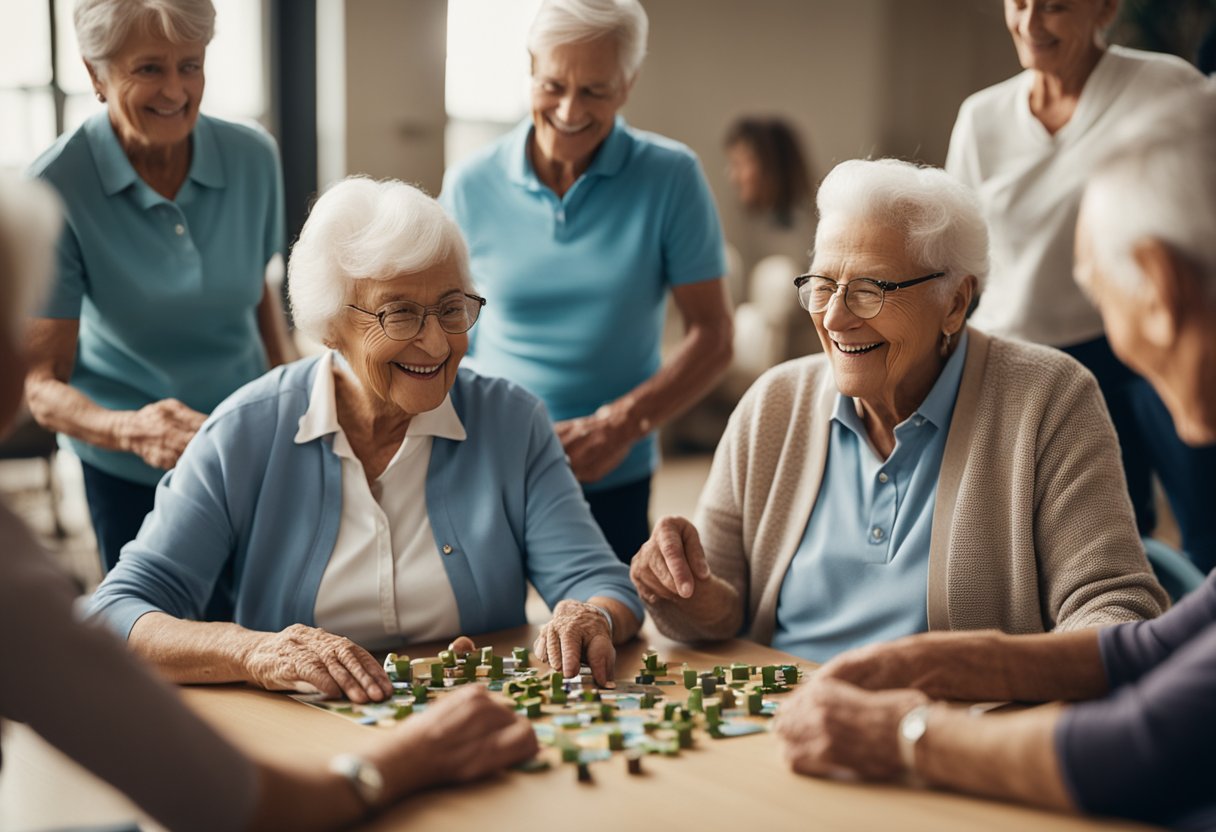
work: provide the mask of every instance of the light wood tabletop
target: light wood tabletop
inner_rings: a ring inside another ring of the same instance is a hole
[[[593,783],[580,783],[571,764],[536,773],[508,772],[481,783],[417,794],[360,828],[368,830],[569,828],[587,832],[655,826],[668,829],[843,830],[1041,830],[1148,829],[1136,824],[1088,820],[968,797],[900,787],[819,780],[795,775],[782,763],[776,738],[767,733],[715,741],[699,731],[695,746],[676,757],[647,756],[642,776],[628,774],[622,756],[592,764]],[[4,739],[0,789],[0,829],[17,832],[109,823],[138,818],[146,829],[158,829],[118,793],[72,763],[22,726],[9,726]],[[237,686],[183,688],[187,702],[235,743],[252,754],[273,759],[326,761],[338,751],[356,751],[380,730],[296,702],[283,695]],[[645,649],[653,648],[676,669],[682,661],[699,670],[736,661],[758,664],[797,663],[788,655],[741,639],[692,647],[665,640],[648,627],[641,638],[618,650],[618,679],[633,680]],[[513,645],[531,646],[537,628],[524,627],[477,638],[478,646],[490,645],[507,654]],[[664,697],[682,699],[687,692],[679,685],[662,688]],[[428,655],[429,645],[406,650],[413,656]]]

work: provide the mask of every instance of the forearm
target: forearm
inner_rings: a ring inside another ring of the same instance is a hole
[[[307,832],[345,828],[366,814],[366,809],[350,784],[340,776],[314,766],[261,763],[259,767],[260,793],[254,816],[248,828],[250,832],[257,832],[289,829]]]
[[[27,380],[25,390],[29,408],[36,421],[47,430],[62,433],[92,445],[107,449],[125,451],[129,449],[126,439],[126,428],[134,412],[107,409],[61,380],[32,372]]]
[[[720,640],[736,637],[743,624],[743,600],[733,586],[720,578],[713,576],[704,581],[696,580],[693,595],[687,599],[671,600],[658,599],[647,606],[658,630],[668,637],[680,641]]]
[[[732,329],[728,325],[716,327],[691,326],[676,350],[654,375],[609,406],[612,415],[633,425],[639,437],[675,418],[704,397],[723,375],[732,358]]]
[[[636,636],[641,626],[641,622],[630,608],[615,598],[603,596],[592,596],[587,603],[603,608],[612,616],[613,630],[613,643],[617,645],[624,644]]]
[[[257,322],[260,336],[267,356],[268,364],[271,368],[296,360],[299,356],[291,340],[281,302],[268,285],[264,290],[263,297],[257,308]]]
[[[1015,801],[1063,811],[1075,811],[1064,784],[1054,744],[1055,727],[1063,708],[1058,705],[1049,705],[1017,713],[973,716],[962,710],[936,704],[931,710],[926,734],[916,745],[916,769],[919,776],[930,785],[988,797]]]
[[[198,622],[181,620],[165,613],[153,612],[141,616],[132,628],[128,637],[128,645],[136,654],[155,667],[166,679],[179,684],[213,684],[252,681],[246,659],[253,646],[266,635],[226,622]]]

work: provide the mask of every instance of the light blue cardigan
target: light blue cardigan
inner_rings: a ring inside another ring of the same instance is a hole
[[[296,622],[312,626],[318,587],[337,539],[342,503],[341,459],[332,452],[332,434],[301,445],[294,442],[300,418],[307,410],[318,359],[310,358],[279,368],[240,389],[217,408],[158,487],[154,509],[90,601],[89,614],[101,618],[125,638],[141,615],[156,610],[187,620],[231,620],[255,631],[278,631]],[[435,541],[457,601],[462,633],[477,634],[525,624],[526,582],[530,580],[550,607],[563,599],[585,600],[595,595],[618,599],[641,619],[644,611],[624,565],[617,560],[593,519],[541,401],[514,384],[461,369],[451,390],[452,401],[468,435],[464,441],[434,438],[426,482],[427,507]]]

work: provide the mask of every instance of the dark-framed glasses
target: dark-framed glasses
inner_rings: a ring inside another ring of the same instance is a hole
[[[416,337],[422,329],[427,315],[434,315],[442,329],[449,334],[459,334],[467,332],[477,321],[481,309],[487,302],[485,298],[469,293],[447,297],[437,305],[425,306],[408,301],[398,301],[386,305],[374,313],[349,303],[347,307],[358,312],[376,317],[386,337],[396,341],[407,341]]]
[[[794,284],[797,290],[800,304],[809,312],[815,314],[825,311],[833,297],[840,291],[846,307],[856,317],[866,319],[875,317],[882,309],[886,293],[909,287],[942,277],[948,273],[939,271],[932,274],[899,282],[888,281],[865,277],[855,278],[843,284],[822,275],[805,274],[794,277]]]

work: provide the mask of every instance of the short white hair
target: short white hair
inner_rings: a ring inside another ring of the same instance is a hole
[[[405,274],[416,274],[453,257],[466,287],[472,288],[467,248],[458,226],[436,201],[419,188],[396,180],[377,181],[363,176],[351,176],[335,184],[316,201],[291,253],[288,271],[288,290],[294,323],[301,331],[322,343],[330,338],[333,323],[347,302],[351,281],[367,279],[388,279]]]
[[[1115,137],[1114,149],[1100,160],[1090,176],[1082,202],[1083,220],[1094,244],[1093,256],[1105,276],[1132,292],[1142,287],[1145,279],[1132,254],[1137,243],[1150,239],[1159,240],[1196,267],[1210,297],[1216,299],[1216,80],[1207,80],[1143,109]]]
[[[53,266],[54,243],[61,227],[61,210],[58,198],[50,187],[36,180],[20,180],[10,175],[2,175],[0,179],[0,330],[0,337],[15,339],[20,337],[27,319],[36,313],[48,290]]]
[[[74,11],[74,23],[81,56],[95,67],[102,67],[119,52],[133,32],[151,33],[177,44],[190,43],[209,44],[214,36],[215,10],[211,0],[77,0]]]
[[[535,57],[558,46],[586,42],[610,35],[616,39],[622,74],[628,83],[636,77],[646,53],[648,33],[648,17],[638,0],[544,0],[531,25],[527,41],[528,50]]]
[[[851,160],[840,163],[825,177],[817,192],[817,206],[820,219],[816,236],[816,249],[824,236],[840,224],[852,222],[874,222],[901,230],[905,235],[907,256],[927,270],[942,271],[955,278],[973,274],[978,282],[977,295],[984,288],[989,268],[989,236],[979,201],[972,190],[939,168],[922,166],[895,159]]]

